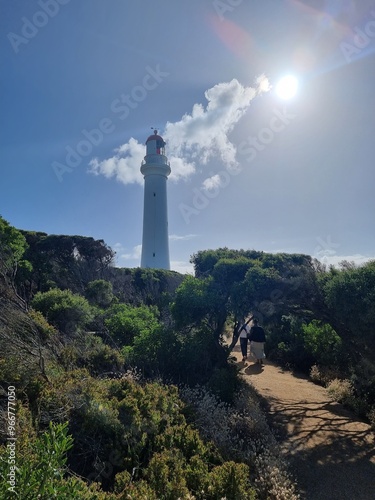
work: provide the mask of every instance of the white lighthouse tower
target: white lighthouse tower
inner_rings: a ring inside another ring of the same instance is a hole
[[[171,172],[170,165],[167,158],[164,153],[165,142],[162,137],[157,134],[157,130],[154,130],[154,134],[149,137],[146,142],[146,155],[140,169],[145,181],[144,186],[144,205],[141,268],[151,268],[170,269],[168,229],[167,198],[167,178]]]

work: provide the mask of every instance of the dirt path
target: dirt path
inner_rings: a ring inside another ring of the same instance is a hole
[[[297,377],[266,361],[264,367],[257,366],[252,359],[243,365],[239,345],[233,351],[243,375],[257,390],[266,406],[272,424],[278,437],[284,454],[286,455],[301,492],[301,498],[308,500],[375,500],[375,464],[374,435],[367,424],[360,421],[351,413],[344,409],[341,405],[330,400],[325,389],[312,383],[304,377]]]

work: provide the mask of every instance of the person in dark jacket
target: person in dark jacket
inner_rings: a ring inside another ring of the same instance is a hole
[[[266,339],[264,330],[258,323],[258,319],[253,319],[253,325],[250,330],[249,336],[250,344],[250,352],[254,355],[256,359],[258,364],[263,364],[263,360],[265,357],[264,350],[264,346]]]

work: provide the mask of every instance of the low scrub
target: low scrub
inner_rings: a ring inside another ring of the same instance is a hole
[[[222,455],[226,460],[245,463],[249,467],[250,477],[255,486],[258,499],[297,500],[299,497],[295,483],[288,472],[288,468],[275,439],[269,428],[254,392],[249,386],[243,384],[232,405],[222,402],[206,389],[201,387],[191,388],[186,387],[180,390],[182,399],[187,402],[191,410],[193,419],[201,434],[216,445]],[[239,496],[234,498],[248,498]]]

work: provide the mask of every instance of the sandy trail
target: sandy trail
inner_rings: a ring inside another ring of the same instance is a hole
[[[375,500],[375,464],[374,435],[369,426],[339,404],[331,401],[325,389],[312,383],[305,377],[299,377],[274,365],[266,360],[264,366],[256,365],[252,359],[243,364],[239,346],[235,346],[233,353],[244,379],[251,383],[257,390],[264,404],[283,451],[291,466],[291,471],[297,480],[302,500]]]

